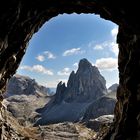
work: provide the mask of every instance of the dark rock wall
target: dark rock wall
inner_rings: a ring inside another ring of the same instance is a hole
[[[117,97],[118,101],[115,108],[115,121],[114,125],[110,134],[106,139],[110,140],[110,135],[112,135],[112,140],[134,140],[139,139],[140,115],[140,78],[139,74],[140,70],[140,29],[139,12],[138,1],[127,1],[127,3],[123,3],[123,1],[117,0],[69,0],[71,1],[65,0],[34,0],[26,1],[18,0],[20,1],[12,0],[6,0],[1,3],[0,10],[0,95],[5,91],[5,86],[8,79],[15,73],[26,50],[29,41],[32,36],[43,24],[51,18],[59,14],[76,12],[77,13],[93,13],[98,14],[102,17],[106,19],[110,20],[119,25],[119,32],[117,41],[119,44],[119,68],[120,84],[118,90]],[[2,100],[2,96],[0,96],[0,102]]]
[[[118,61],[119,67],[119,75],[120,81],[117,93],[117,96],[118,102],[117,102],[115,111],[116,119],[115,125],[117,129],[115,130],[116,132],[116,139],[114,140],[123,139],[128,139],[129,137],[132,139],[140,139],[140,136],[136,136],[139,134],[139,125],[140,105],[140,79],[139,75],[140,71],[140,44],[140,35],[136,33],[132,33],[128,28],[122,27],[120,25],[119,31],[118,38],[117,40],[119,44],[119,57]]]

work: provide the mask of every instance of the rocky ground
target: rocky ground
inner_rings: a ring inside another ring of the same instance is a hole
[[[114,116],[107,116],[109,115],[103,116],[102,116],[93,120],[89,120],[89,122],[83,123],[73,123],[67,122],[54,124],[41,126],[34,127],[30,126],[23,126],[18,123],[17,119],[13,117],[11,113],[3,109],[2,113],[1,111],[2,116],[0,116],[2,121],[0,122],[0,126],[2,134],[0,138],[2,140],[102,140],[103,136],[108,132],[110,124],[112,123],[113,117]],[[94,130],[96,125],[96,131],[93,130],[93,128]]]
[[[67,123],[69,122],[55,124],[44,126],[30,127],[32,126],[23,126],[18,123],[17,119],[12,116],[10,112],[5,111],[5,112],[1,113],[3,114],[3,121],[0,122],[1,130],[2,131],[1,140],[94,140],[92,139],[96,137],[96,132],[91,129],[86,127],[86,126],[79,123]],[[8,129],[8,134],[7,132]]]

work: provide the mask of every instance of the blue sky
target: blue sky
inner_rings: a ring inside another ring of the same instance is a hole
[[[116,37],[118,30],[117,25],[109,21],[102,19],[97,15],[91,14],[73,14],[67,15],[69,14],[58,15],[58,16],[51,19],[43,25],[41,29],[36,33],[34,35],[30,41],[29,46],[17,72],[19,74],[30,76],[32,78],[36,79],[37,82],[48,87],[56,87],[57,83],[62,80],[62,81],[66,82],[68,78],[71,71],[77,69],[77,64],[81,58],[87,58],[92,64],[98,67],[101,73],[105,78],[107,83],[107,87],[114,83],[118,83],[117,57],[118,55],[118,46],[116,43]]]

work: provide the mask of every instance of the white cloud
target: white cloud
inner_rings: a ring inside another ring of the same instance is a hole
[[[23,65],[24,66],[20,66],[19,69],[23,70],[32,71],[32,67],[31,66]]]
[[[57,56],[53,56],[55,55],[49,51],[45,51],[44,53],[47,57],[49,59],[55,59],[56,57]]]
[[[114,37],[116,37],[118,33],[118,29],[119,28],[115,27],[111,30],[111,35]]]
[[[118,55],[119,49],[118,48],[118,44],[114,42],[111,42],[110,45],[110,49],[117,57]]]
[[[31,71],[35,72],[49,75],[53,75],[53,72],[50,70],[41,65],[34,65],[31,67],[32,66],[23,65],[25,66],[21,66],[20,69],[23,70]]]
[[[108,48],[110,48],[108,49],[116,55],[114,56],[118,56],[119,49],[118,48],[118,44],[116,42],[116,37],[118,33],[118,28],[116,25],[110,32],[111,34],[111,38],[113,38],[109,41],[105,41],[101,43],[97,44],[94,43],[96,42],[91,41],[88,45],[88,47],[93,48],[95,50],[102,50]]]
[[[55,59],[56,57],[55,58],[54,54],[50,53],[52,52],[46,51],[44,52],[43,53],[43,54],[37,56],[36,59],[41,62],[45,61],[45,58],[51,59]]]
[[[118,44],[114,41],[116,40],[111,40],[113,41],[106,41],[100,44],[95,44],[97,45],[93,48],[94,50],[96,46],[96,51],[97,49],[100,50],[107,48],[110,48],[108,49],[116,55],[114,56],[118,56],[119,49],[118,48]]]
[[[82,50],[80,49],[82,48],[73,48],[69,50],[66,50],[63,54],[63,56],[67,56],[79,54],[82,54],[86,51]]]
[[[38,61],[43,62],[45,59],[46,58],[42,55],[38,55],[36,58]]]
[[[103,46],[99,44],[95,45],[96,46],[92,49],[97,50],[103,50]]]
[[[95,65],[96,66],[101,70],[112,70],[117,69],[118,63],[116,58],[108,57],[110,58],[101,58],[96,60]]]
[[[66,68],[68,67],[64,68],[62,71],[58,71],[57,74],[62,76],[63,75],[70,75],[70,68]]]
[[[36,72],[45,74],[49,75],[53,75],[53,72],[47,69],[41,65],[34,65],[33,67],[33,71],[37,71]]]
[[[73,64],[74,67],[78,67],[78,63],[77,62]]]

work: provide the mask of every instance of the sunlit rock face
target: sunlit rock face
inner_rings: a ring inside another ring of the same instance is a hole
[[[104,18],[110,20],[119,25],[119,31],[117,41],[119,44],[119,73],[120,81],[117,96],[118,101],[115,108],[115,120],[114,125],[106,139],[110,139],[111,135],[113,140],[128,140],[133,139],[135,140],[140,139],[139,129],[140,125],[139,117],[140,113],[139,105],[140,107],[140,89],[139,91],[140,79],[139,75],[140,67],[140,31],[140,21],[138,20],[139,12],[138,1],[128,1],[124,4],[122,1],[116,0],[112,1],[108,0],[88,1],[82,0],[73,0],[69,1],[65,0],[61,0],[55,1],[56,0],[36,1],[35,0],[25,1],[20,0],[17,2],[16,0],[10,1],[7,0],[2,3],[0,10],[0,95],[5,91],[5,86],[7,81],[15,72],[18,67],[21,60],[26,50],[27,43],[32,36],[43,24],[51,18],[59,14],[66,13],[91,13],[100,14]],[[2,96],[0,96],[0,101],[2,101]],[[0,103],[0,107],[2,106]]]
[[[17,75],[17,74],[13,76],[9,81],[7,85],[5,96],[10,97],[8,96],[17,95],[32,95],[41,96],[39,97],[44,96],[49,96],[51,93],[49,89],[50,88],[47,88],[43,86],[38,84],[35,80],[36,79],[31,79],[31,78],[27,76]]]

